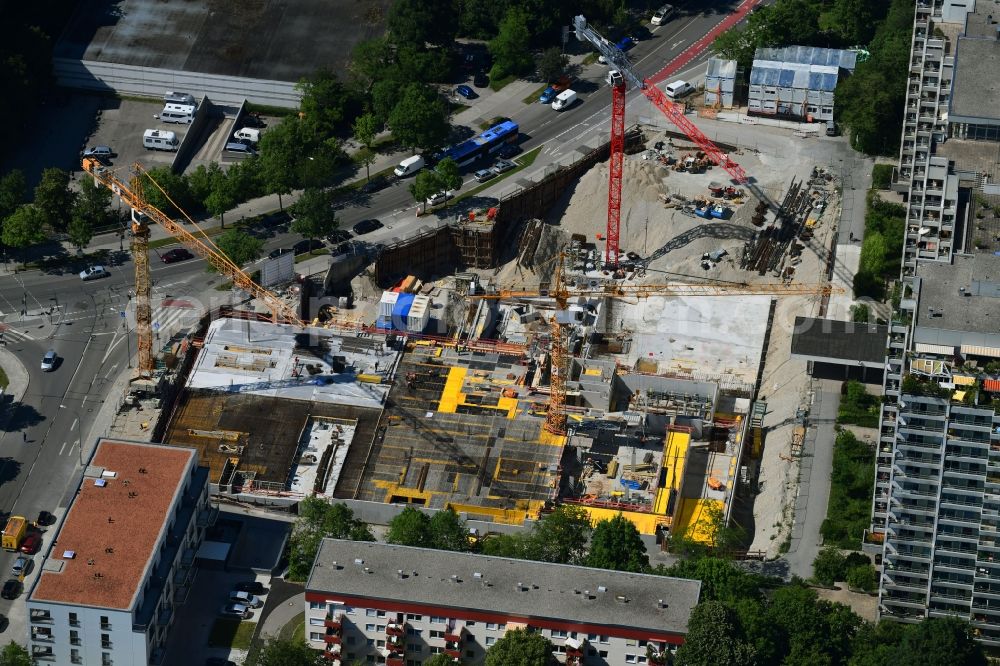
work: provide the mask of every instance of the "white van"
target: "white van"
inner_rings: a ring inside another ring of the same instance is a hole
[[[577,99],[577,93],[571,89],[567,89],[560,93],[551,104],[551,106],[554,110],[561,111],[571,106]]]
[[[170,131],[151,129],[146,129],[143,135],[143,145],[146,149],[157,150],[176,151],[179,143],[175,133]]]
[[[678,80],[668,84],[665,88],[665,92],[666,96],[672,99],[679,99],[695,92],[695,88],[690,84],[682,80]]]
[[[164,107],[159,116],[163,122],[172,123],[190,124],[193,121],[196,111],[195,105],[167,103]]]
[[[260,138],[260,131],[259,129],[244,127],[233,133],[233,138],[237,140],[243,140],[248,141],[254,144],[258,143]]]
[[[405,159],[398,165],[394,171],[394,174],[398,177],[402,177],[414,174],[422,168],[425,164],[424,158],[420,155],[416,155]]]
[[[196,106],[196,99],[190,94],[179,92],[169,91],[164,94],[163,100],[165,104],[179,104]]]

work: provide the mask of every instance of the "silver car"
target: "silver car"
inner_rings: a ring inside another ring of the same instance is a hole
[[[18,577],[26,575],[31,571],[31,559],[23,555],[17,557],[11,569],[11,575]]]
[[[55,351],[50,349],[44,355],[40,366],[42,371],[47,372],[54,370],[58,357]]]
[[[91,266],[80,272],[79,276],[81,280],[86,281],[108,277],[111,275],[103,266],[97,265],[95,266]]]

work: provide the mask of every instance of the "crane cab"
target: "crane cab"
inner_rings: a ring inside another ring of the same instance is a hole
[[[623,86],[625,83],[623,74],[619,71],[614,69],[609,69],[606,79],[608,84],[612,87]]]

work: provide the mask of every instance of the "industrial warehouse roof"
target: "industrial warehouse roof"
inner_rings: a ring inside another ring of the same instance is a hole
[[[502,616],[530,619],[571,620],[576,623],[685,634],[691,613],[700,596],[701,581],[623,572],[378,543],[325,539],[321,545],[306,587],[307,593],[329,593],[331,601],[342,595],[460,610],[483,611]]]
[[[826,319],[796,316],[791,346],[792,355],[830,363],[845,362],[849,364],[862,363],[868,365],[873,364],[881,367],[885,360],[888,330],[886,326],[863,324]]]

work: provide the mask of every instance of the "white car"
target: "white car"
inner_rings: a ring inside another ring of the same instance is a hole
[[[426,203],[429,205],[434,206],[445,202],[454,197],[454,192],[450,190],[448,191],[442,191],[434,194],[427,198]]]
[[[258,597],[250,593],[242,591],[231,591],[229,594],[229,601],[235,604],[239,604],[251,608],[259,608],[263,606],[263,601]]]
[[[652,25],[659,26],[668,22],[672,19],[676,12],[676,8],[671,5],[666,4],[655,11],[651,19]]]
[[[103,266],[98,265],[94,266],[91,266],[80,272],[79,276],[81,280],[86,281],[107,277],[110,277],[110,274]]]

